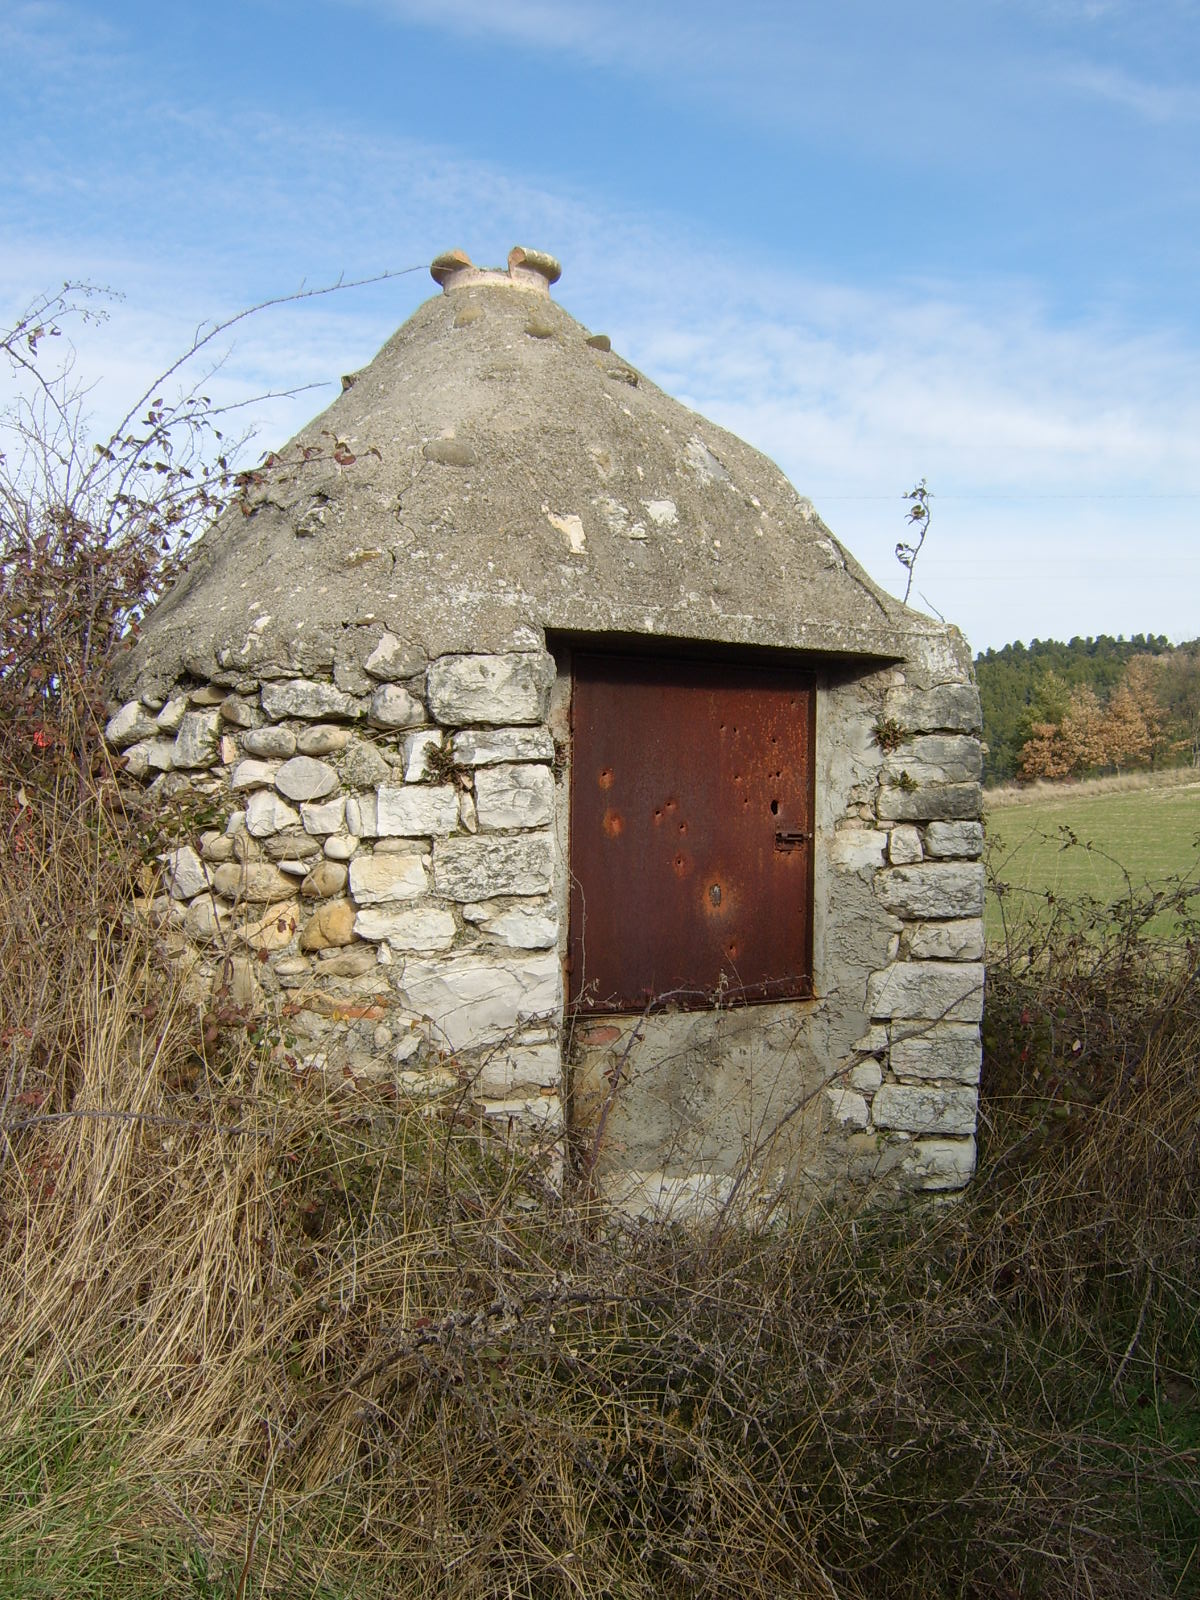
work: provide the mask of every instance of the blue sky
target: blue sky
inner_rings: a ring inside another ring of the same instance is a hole
[[[301,287],[418,266],[453,245],[490,264],[517,242],[553,251],[565,264],[555,297],[670,392],[770,453],[881,583],[903,590],[892,547],[905,532],[901,494],[925,476],[936,499],[915,589],[982,649],[1018,638],[1149,631],[1190,639],[1200,624],[1200,0],[691,0],[251,0],[164,4],[0,0],[0,317],[5,324],[36,291],[70,277],[121,291],[108,322],[80,335],[79,365],[100,423],[187,344],[198,324]],[[337,375],[361,365],[433,287],[424,269],[381,284],[263,313],[216,346],[222,364],[205,388],[224,400],[307,383],[326,386],[261,407],[259,448],[277,443],[335,395]]]

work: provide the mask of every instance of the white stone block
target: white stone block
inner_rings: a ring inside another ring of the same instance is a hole
[[[431,785],[419,784],[400,787],[386,786],[379,789],[376,796],[376,833],[381,837],[424,837],[449,834],[456,829],[459,818],[457,792],[453,785]]]
[[[946,731],[971,733],[979,731],[982,722],[979,692],[973,684],[965,683],[956,685],[942,685],[926,691],[908,688],[897,688],[887,691],[884,716],[899,723],[909,734]]]
[[[353,899],[360,906],[415,899],[425,894],[428,888],[427,857],[417,854],[359,855],[350,861],[350,886]]]
[[[181,901],[191,900],[210,885],[207,871],[196,852],[191,846],[185,845],[166,853],[162,858],[165,865],[164,881],[171,897]]]
[[[408,960],[397,981],[402,1000],[409,1009],[430,1020],[438,1037],[451,1049],[457,1050],[501,1041],[532,1020],[557,1020],[561,1012],[561,971],[556,953],[503,957],[488,954],[447,956],[435,961]]]
[[[912,825],[898,825],[891,830],[889,841],[888,857],[892,865],[905,865],[922,861],[923,855],[920,831]]]
[[[847,1077],[851,1087],[865,1093],[871,1093],[880,1086],[882,1079],[882,1072],[879,1062],[874,1059],[860,1063],[851,1070]]]
[[[419,668],[419,659],[413,647],[391,632],[385,632],[363,663],[365,671],[376,680],[391,681],[410,676]]]
[[[894,781],[902,771],[906,771],[919,783],[972,783],[980,781],[982,769],[982,753],[979,739],[962,736],[928,735],[909,740],[889,755],[883,767],[885,781]]]
[[[977,963],[897,962],[870,977],[867,990],[867,1011],[873,1019],[941,1019],[978,1022],[983,1014],[984,967]]]
[[[404,780],[409,783],[423,782],[428,777],[428,758],[431,752],[441,752],[443,736],[440,730],[427,728],[405,735],[401,745]]]
[[[187,711],[189,702],[185,694],[167,701],[155,718],[156,726],[165,734],[176,734]]]
[[[136,743],[154,738],[161,731],[155,718],[136,700],[124,704],[105,726],[105,737],[108,743],[118,749],[125,749]]]
[[[556,675],[553,660],[546,652],[525,652],[500,655],[446,655],[431,663],[427,673],[427,696],[432,714],[439,723],[460,727],[469,724],[526,724],[542,722],[547,692]]]
[[[961,1024],[937,1022],[917,1026],[907,1034],[898,1029],[891,1046],[890,1065],[896,1077],[939,1080],[952,1080],[973,1085],[979,1082],[981,1062],[981,1040],[978,1026],[970,1023]]]
[[[919,1187],[931,1191],[949,1191],[964,1187],[973,1175],[976,1163],[976,1143],[973,1137],[954,1139],[919,1139],[914,1141],[903,1162],[902,1170],[916,1179]]]
[[[549,832],[503,837],[482,835],[435,840],[434,846],[434,877],[438,892],[453,900],[474,901],[509,895],[542,895],[552,887],[555,856],[554,838]]]
[[[913,923],[906,929],[909,955],[917,959],[968,961],[981,961],[984,954],[984,934],[982,918],[968,918],[939,922]]]
[[[301,679],[273,681],[263,685],[261,692],[262,706],[269,716],[278,719],[293,717],[319,721],[328,719],[355,720],[361,716],[363,707],[355,697],[338,689],[331,683]]]
[[[332,834],[340,831],[345,823],[347,802],[340,798],[320,803],[307,802],[300,805],[300,813],[305,831],[313,835]]]
[[[885,1084],[875,1092],[871,1110],[876,1127],[924,1134],[971,1136],[975,1132],[978,1097],[974,1088],[958,1086],[939,1087]]]
[[[345,823],[349,833],[356,838],[373,838],[378,836],[377,807],[377,799],[375,791],[348,797],[345,802],[344,811]]]
[[[984,896],[984,871],[981,863],[924,862],[920,864],[886,869],[875,876],[875,888],[880,901],[888,910],[901,917],[922,918],[950,918],[982,915]]]
[[[280,766],[275,777],[275,787],[292,802],[316,802],[332,794],[338,787],[338,778],[335,769],[327,763],[308,755],[301,754],[289,759]]]
[[[552,1042],[530,1045],[519,1042],[515,1044],[501,1043],[489,1052],[481,1064],[476,1082],[479,1093],[490,1098],[512,1095],[513,1091],[522,1088],[558,1089],[562,1077],[562,1065],[558,1046]]]
[[[369,720],[373,726],[388,729],[408,728],[419,725],[426,720],[424,706],[400,684],[386,683],[375,690],[370,703]]]
[[[480,766],[503,762],[530,761],[548,763],[554,759],[554,742],[547,728],[541,727],[500,727],[492,729],[467,729],[454,734],[452,747],[455,761],[464,766]]]
[[[444,909],[429,905],[402,909],[369,908],[358,912],[354,924],[355,933],[366,940],[385,941],[395,951],[431,952],[448,948],[455,937],[456,928],[453,915]]]
[[[851,1089],[839,1087],[830,1087],[825,1089],[825,1095],[833,1120],[847,1128],[860,1130],[867,1127],[869,1119],[867,1103],[862,1094]]]
[[[883,866],[889,835],[883,831],[865,828],[843,828],[834,833],[829,846],[830,860],[836,868],[853,872],[872,871]]]
[[[220,729],[220,716],[217,710],[187,712],[182,718],[175,737],[173,757],[175,767],[181,769],[196,769],[210,766],[217,761]]]
[[[231,777],[231,788],[237,792],[273,786],[279,763],[252,759],[243,759],[234,766]]]
[[[463,912],[465,916],[479,925],[484,933],[511,947],[525,949],[553,948],[558,942],[558,924],[552,906],[545,902],[530,906],[515,906],[500,912],[468,905]],[[482,915],[471,917],[472,909],[482,911]]]
[[[300,823],[300,813],[271,790],[259,790],[250,795],[246,811],[246,830],[255,837],[265,837]]]
[[[477,773],[475,785],[477,814],[480,827],[487,829],[537,828],[548,824],[553,819],[554,801],[554,785],[550,769],[544,765],[506,763],[481,768]]]
[[[984,831],[982,822],[970,821],[949,822],[941,821],[929,822],[926,832],[926,852],[932,857],[951,857],[974,859],[982,855],[984,840]]]

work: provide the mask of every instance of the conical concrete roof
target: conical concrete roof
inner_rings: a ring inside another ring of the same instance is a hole
[[[881,658],[903,658],[916,639],[943,629],[884,593],[868,578],[770,459],[667,396],[549,298],[553,259],[517,249],[506,272],[478,271],[456,252],[431,268],[444,291],[420,307],[328,409],[305,428],[201,543],[177,586],[154,611],[119,674],[119,691],[160,692],[189,672],[202,678],[270,677],[328,669],[347,627],[378,623],[413,646],[414,659],[458,651],[500,651],[538,646],[548,629],[587,635],[645,635]]]

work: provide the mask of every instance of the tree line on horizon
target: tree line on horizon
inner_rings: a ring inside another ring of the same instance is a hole
[[[977,655],[975,667],[982,703],[985,742],[984,781],[1058,779],[1135,769],[1200,764],[1200,639],[1173,646],[1165,636],[1138,634],[1129,639],[1104,635],[1072,638],[1069,642],[1034,639],[1028,647],[1020,641]]]

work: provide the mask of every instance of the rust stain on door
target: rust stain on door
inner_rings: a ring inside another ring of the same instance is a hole
[[[810,677],[791,668],[579,653],[574,659],[571,872],[570,994],[584,1012],[636,1011],[661,998],[692,1009],[723,1002],[765,1001],[812,994],[813,769],[815,697]]]

